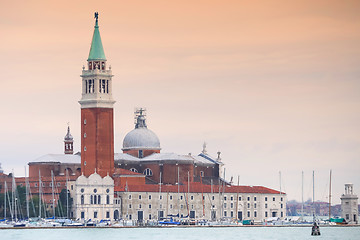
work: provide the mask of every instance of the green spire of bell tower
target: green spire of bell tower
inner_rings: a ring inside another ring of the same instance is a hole
[[[99,30],[98,21],[98,12],[95,12],[95,17],[96,21],[95,23],[93,36],[90,50],[89,54],[88,61],[95,60],[106,60],[106,59],[102,43]]]

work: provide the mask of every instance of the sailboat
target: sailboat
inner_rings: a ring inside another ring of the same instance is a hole
[[[315,213],[315,207],[314,202],[315,204],[314,196],[315,198],[315,193],[314,188],[315,190],[314,183],[314,170],[313,173],[313,206],[314,210],[313,215],[313,223],[311,235],[313,236],[317,236],[320,235],[320,230],[319,225],[316,220]]]

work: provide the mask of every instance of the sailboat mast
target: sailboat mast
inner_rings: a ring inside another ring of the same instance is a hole
[[[13,198],[13,206],[15,218],[15,222],[17,222],[17,209],[16,202],[17,198],[16,200],[16,195],[15,191],[16,187],[14,175],[14,173],[13,171],[12,178],[12,184],[13,192],[12,190]]]
[[[25,168],[25,180],[26,196],[26,203],[27,217],[29,220],[29,184],[28,177],[26,177],[26,166]]]
[[[55,220],[55,204],[54,189],[54,177],[53,172],[51,169],[51,174],[52,190],[52,203],[53,217]]]
[[[160,208],[162,200],[162,196],[161,194],[162,188],[161,190],[162,185],[161,187],[162,183],[162,174],[160,170],[160,175],[159,190],[159,200],[160,202],[158,212],[158,220],[162,220],[160,218],[160,214],[161,208]]]
[[[41,218],[41,199],[42,201],[41,196],[41,183],[42,185],[41,180],[41,173],[39,168],[39,218]]]
[[[303,189],[304,181],[303,183],[304,179],[304,173],[302,170],[302,198],[301,213],[301,218],[303,221],[303,216],[304,202],[303,193],[304,195],[304,187]]]
[[[190,186],[190,181],[189,170],[188,172],[188,187],[187,200],[187,204],[188,214],[188,218],[190,218],[189,202],[189,198]]]
[[[68,220],[69,219],[69,215],[68,200],[68,169],[66,169],[66,212],[67,210],[66,214]]]
[[[4,197],[4,217],[6,221],[6,216],[7,218],[6,213],[6,203],[7,197],[6,199],[7,195],[7,190],[8,192],[7,187],[7,183],[5,179],[5,190],[4,194],[5,192]]]
[[[178,195],[177,193],[178,197],[178,217],[180,217],[180,197],[179,190],[180,192],[179,185],[180,187],[179,178],[179,167],[178,165],[177,172],[177,177],[178,191]]]
[[[331,184],[332,170],[330,170],[330,177],[329,192],[329,220],[330,222],[331,214]]]
[[[236,214],[236,219],[238,222],[238,210],[239,196],[239,174],[238,176],[238,182],[237,186],[238,184],[237,190],[236,205],[236,211],[235,216]]]
[[[314,177],[314,170],[313,172],[313,215],[315,218],[315,192]]]

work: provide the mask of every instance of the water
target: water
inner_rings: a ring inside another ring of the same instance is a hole
[[[155,240],[192,240],[196,239],[213,240],[232,240],[245,239],[249,240],[268,239],[289,239],[293,240],[316,239],[325,239],[329,240],[336,239],[342,240],[349,239],[359,239],[360,233],[360,227],[321,227],[321,236],[311,236],[311,227],[221,227],[205,228],[201,228],[94,228],[84,229],[85,228],[74,229],[0,229],[0,236],[1,240],[25,240],[29,239],[44,240],[84,239],[89,240],[119,240],[123,239],[130,240],[138,239]]]

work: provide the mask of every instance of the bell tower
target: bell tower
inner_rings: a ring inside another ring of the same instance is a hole
[[[64,138],[64,154],[73,154],[73,138],[70,132],[70,128],[68,125],[67,133]]]
[[[98,14],[96,11],[95,16],[95,23],[93,36],[90,50],[87,62],[87,68],[83,67],[82,76],[82,97],[79,102],[81,106],[81,169],[83,174],[87,177],[96,172],[103,177],[109,174],[111,177],[114,171],[114,149],[113,114],[113,106],[115,102],[112,96],[112,73],[111,68],[107,67],[107,63],[100,35],[98,23]]]

